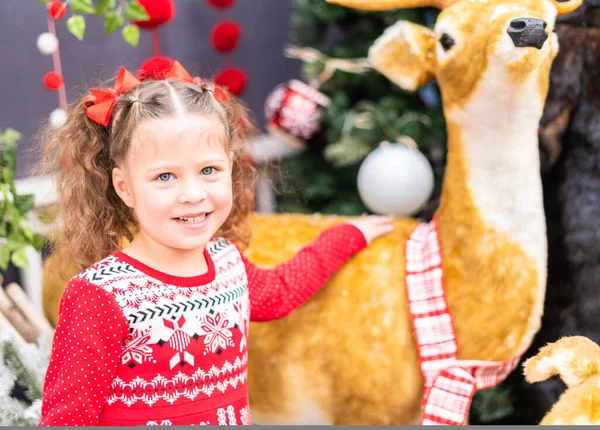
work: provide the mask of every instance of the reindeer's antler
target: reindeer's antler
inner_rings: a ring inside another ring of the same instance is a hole
[[[460,0],[326,0],[327,2],[340,5],[345,7],[357,9],[377,11],[381,11],[404,8],[431,7],[435,7],[439,9],[443,9]]]

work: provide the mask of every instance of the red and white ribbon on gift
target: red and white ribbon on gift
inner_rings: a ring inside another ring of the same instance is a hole
[[[495,362],[472,360],[459,360],[456,334],[444,287],[442,259],[436,220],[419,226],[412,232],[406,245],[406,287],[410,312],[414,333],[418,348],[420,368],[424,379],[424,387],[422,407],[422,425],[461,425],[466,422],[474,391],[492,387],[503,381],[517,365],[520,359],[520,355],[505,361]]]

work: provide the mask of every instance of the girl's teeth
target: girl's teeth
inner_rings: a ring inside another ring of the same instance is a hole
[[[198,223],[205,219],[206,215],[207,214],[203,214],[203,215],[197,217],[191,218],[187,218],[181,217],[180,220],[187,223]]]

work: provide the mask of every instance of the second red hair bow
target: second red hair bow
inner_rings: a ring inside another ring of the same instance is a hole
[[[113,110],[116,104],[117,97],[130,90],[138,86],[141,82],[131,73],[121,66],[114,85],[114,86],[105,90],[90,88],[91,95],[83,102],[88,117],[102,126],[106,126],[109,124]]]

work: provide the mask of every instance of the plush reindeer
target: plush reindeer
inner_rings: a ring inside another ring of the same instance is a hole
[[[540,325],[546,281],[546,236],[539,169],[537,130],[547,92],[550,66],[559,46],[552,31],[556,16],[578,8],[580,0],[329,0],[345,6],[374,10],[430,6],[442,8],[434,31],[408,22],[399,22],[387,29],[370,50],[370,59],[375,68],[402,87],[412,91],[436,77],[441,90],[448,131],[448,159],[440,206],[434,219],[443,261],[443,281],[462,360],[502,361],[517,357],[526,350]],[[378,240],[350,260],[308,303],[280,321],[251,324],[249,350],[249,384],[251,408],[255,424],[290,424],[413,424],[419,422],[424,381],[419,364],[419,354],[408,309],[406,252],[408,239],[420,223],[414,219],[397,219],[395,233]],[[341,222],[343,218],[299,215],[257,215],[252,218],[253,240],[246,254],[257,265],[271,266],[287,259],[329,226]],[[64,280],[52,285],[50,277],[45,289],[62,291]],[[47,307],[48,314],[56,315],[56,304]]]
[[[403,21],[390,27],[370,49],[370,60],[376,68],[404,89],[414,90],[436,77],[441,91],[448,128],[448,161],[440,207],[436,214],[443,260],[444,282],[458,340],[460,359],[504,360],[521,354],[530,344],[541,322],[546,278],[546,234],[543,209],[537,131],[547,92],[550,67],[558,48],[552,29],[556,15],[574,10],[581,2],[556,2],[545,0],[330,0],[341,5],[372,10],[436,5],[442,9],[434,30]],[[255,423],[407,424],[419,421],[423,385],[405,291],[405,244],[417,220],[398,220],[395,234],[378,241],[350,261],[313,300],[283,320],[251,327],[249,374],[250,400]],[[270,266],[289,257],[335,219],[279,215],[255,220],[249,259]]]

